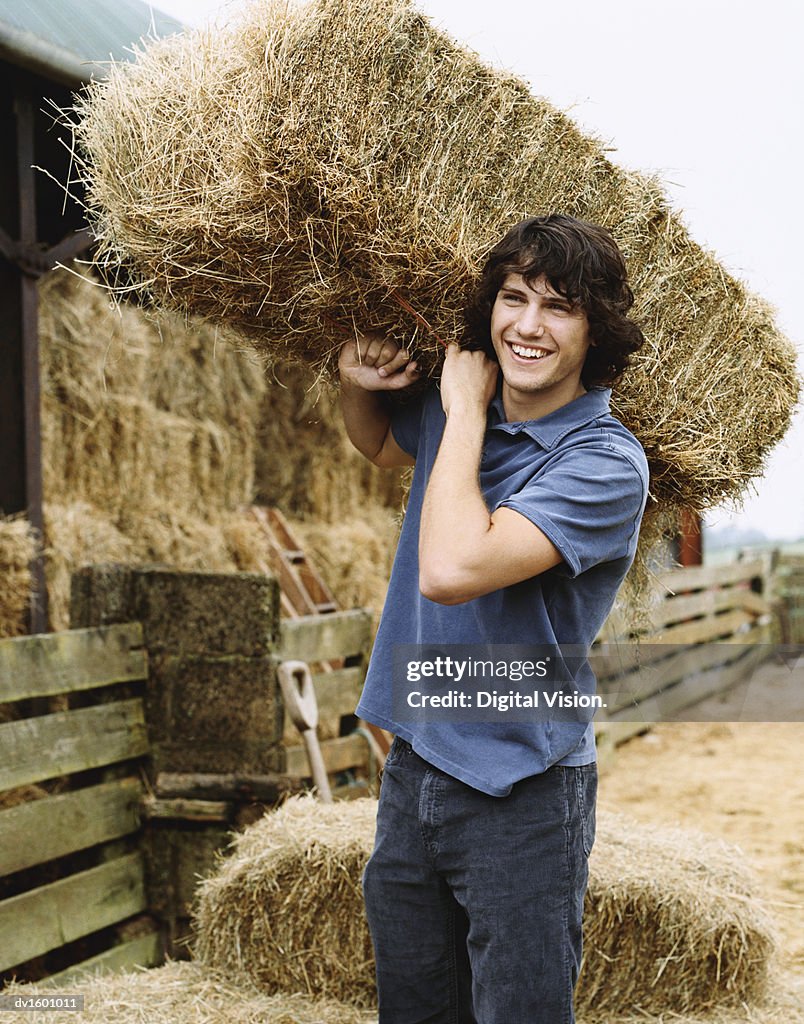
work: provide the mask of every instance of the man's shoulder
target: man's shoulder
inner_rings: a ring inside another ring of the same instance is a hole
[[[608,410],[592,420],[585,423],[569,433],[562,439],[556,454],[564,455],[571,451],[588,453],[591,457],[593,453],[608,454],[610,458],[626,460],[647,485],[649,474],[648,462],[642,444],[633,432],[615,415]]]

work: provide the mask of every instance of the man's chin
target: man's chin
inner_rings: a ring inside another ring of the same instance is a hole
[[[536,394],[550,389],[554,382],[548,379],[514,373],[507,374],[503,369],[503,379],[508,388],[513,391],[525,394]]]

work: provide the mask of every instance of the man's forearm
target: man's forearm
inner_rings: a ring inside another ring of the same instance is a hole
[[[369,391],[342,381],[340,392],[341,408],[345,428],[352,444],[367,458],[373,462],[382,448],[390,428],[390,414],[386,394],[378,391]]]
[[[465,575],[473,573],[475,557],[479,553],[491,525],[490,515],[480,489],[479,472],[486,421],[485,409],[477,407],[448,416],[438,453],[428,484],[423,503],[419,541],[420,585],[424,595],[448,604],[463,591]]]

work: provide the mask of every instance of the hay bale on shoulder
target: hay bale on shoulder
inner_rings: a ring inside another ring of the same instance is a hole
[[[753,891],[750,876],[739,866],[740,852],[707,838],[660,831],[618,817],[603,821],[591,866],[586,913],[586,960],[577,994],[579,1012],[612,1016],[639,1008],[647,1013],[693,1014],[718,1005],[736,1006],[761,999],[766,991],[773,940],[769,920]],[[292,799],[237,838],[233,851],[216,875],[201,884],[196,912],[196,956],[234,980],[254,984],[268,992],[294,987],[368,1007],[375,999],[373,957],[364,914],[360,878],[373,845],[376,803],[368,799],[326,806],[306,797]]]
[[[81,1012],[56,1010],[30,1010],[23,1015],[27,1024],[96,1024],[247,1024],[363,1024],[367,1019],[355,1008],[329,1000],[315,1000],[300,994],[265,995],[249,987],[236,987],[225,977],[194,963],[174,962],[158,968],[85,978],[75,982],[59,983],[58,994],[84,996],[84,1008]],[[53,990],[44,982],[34,985],[11,985],[3,995],[28,998],[53,994]]]
[[[340,343],[358,326],[382,329],[411,347],[427,372],[437,372],[441,350],[427,324],[444,339],[461,337],[466,296],[489,249],[507,227],[525,216],[562,211],[609,227],[627,258],[648,343],[616,394],[616,411],[646,447],[654,496],[661,502],[704,509],[743,492],[789,424],[799,387],[793,346],[780,334],[771,311],[690,238],[656,181],[615,167],[597,140],[584,136],[567,116],[530,92],[524,82],[493,69],[437,29],[405,0],[318,0],[302,5],[260,0],[228,29],[179,35],[152,44],[132,61],[113,66],[107,80],[92,85],[74,115],[80,174],[86,187],[89,218],[99,242],[97,261],[108,276],[122,266],[121,292],[134,287],[159,305],[206,317],[239,331],[273,359],[288,357],[330,372]]]

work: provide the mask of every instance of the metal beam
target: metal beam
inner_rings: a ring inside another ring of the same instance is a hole
[[[26,503],[29,522],[37,534],[37,550],[31,565],[33,589],[30,611],[30,629],[33,634],[47,631],[48,613],[43,549],[44,537],[41,436],[41,408],[37,278],[22,272],[19,276],[21,324],[23,391],[23,419]],[[36,184],[34,178],[34,104],[30,89],[22,81],[15,82],[15,109],[17,125],[17,171],[19,210],[19,242],[22,248],[35,246],[37,239],[36,212]]]

